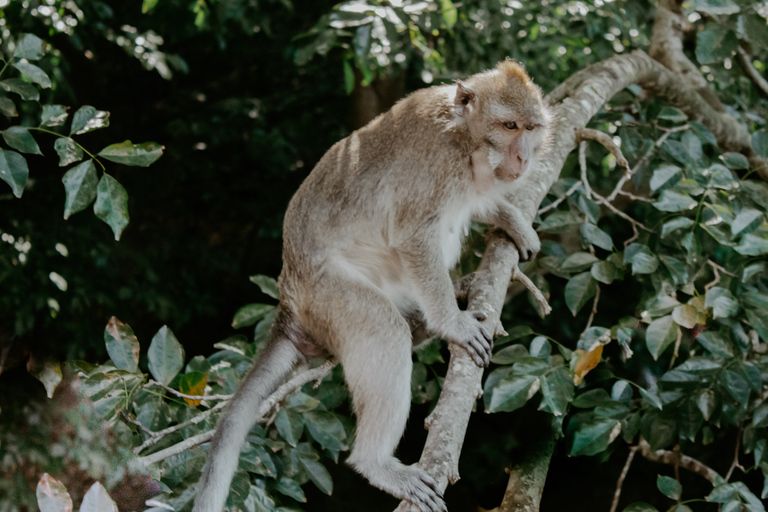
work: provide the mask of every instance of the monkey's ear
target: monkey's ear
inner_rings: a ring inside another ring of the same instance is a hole
[[[462,83],[458,81],[456,95],[454,101],[454,109],[457,115],[462,116],[472,112],[476,106],[476,96],[474,91],[466,86]]]

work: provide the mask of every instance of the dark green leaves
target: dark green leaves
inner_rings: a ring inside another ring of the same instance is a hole
[[[667,315],[653,321],[648,327],[646,333],[646,344],[649,351],[656,361],[666,348],[676,340],[677,326],[673,320],[672,316]]]
[[[80,146],[76,144],[73,139],[64,137],[66,138],[58,138],[54,143],[54,148],[59,156],[59,166],[62,167],[78,161],[83,158],[83,152]]]
[[[67,107],[60,105],[43,105],[42,110],[40,126],[47,127],[51,127],[60,126],[64,124],[68,116]]]
[[[597,282],[592,276],[590,272],[584,272],[571,278],[568,282],[565,288],[565,300],[568,307],[571,312],[575,316],[582,307],[595,295],[597,288]]]
[[[587,223],[581,226],[581,234],[585,241],[603,249],[610,251],[613,247],[613,243],[611,237],[604,231],[592,224]]]
[[[323,448],[334,451],[347,450],[346,439],[346,433],[342,424],[335,414],[327,411],[311,410],[313,411],[307,411],[304,415],[305,424],[310,434]]]
[[[510,375],[494,388],[492,394],[491,401],[486,412],[510,412],[522,407],[537,389],[532,386],[540,379],[532,375]],[[530,392],[533,388],[533,393]]]
[[[21,152],[26,153],[42,155],[39,147],[27,128],[19,126],[12,126],[2,132],[3,139],[7,145]]]
[[[731,224],[731,230],[733,235],[736,236],[749,233],[753,231],[759,227],[763,219],[762,214],[760,211],[752,209],[742,209]]]
[[[0,149],[0,178],[11,186],[13,194],[18,198],[22,197],[23,190],[27,183],[29,174],[28,166],[24,157],[17,152]]]
[[[254,303],[243,306],[236,312],[232,321],[232,327],[238,329],[252,325],[263,318],[274,309],[274,306],[266,304]]]
[[[0,81],[0,87],[6,91],[18,94],[23,100],[32,101],[39,101],[39,92],[37,88],[19,78],[12,78]]]
[[[0,95],[0,112],[4,115],[9,118],[18,116],[17,110],[15,105],[13,101],[9,98]]]
[[[132,144],[130,140],[108,146],[101,150],[98,155],[108,160],[125,165],[147,167],[162,156],[163,146],[153,142],[148,142],[140,144]]]
[[[660,491],[666,496],[674,500],[679,500],[681,496],[682,492],[682,487],[678,481],[673,478],[668,477],[659,475],[657,478],[657,486]]]
[[[104,337],[107,351],[112,361],[118,369],[125,370],[131,372],[136,372],[138,367],[139,349],[139,343],[131,328],[113,316],[108,323],[104,333]]]
[[[178,341],[173,333],[167,326],[163,326],[154,336],[149,347],[148,354],[148,363],[149,369],[155,379],[167,386],[183,367],[185,353],[183,347]]]
[[[23,34],[16,43],[16,47],[14,51],[13,56],[18,59],[39,60],[43,55],[43,41],[35,35],[31,34]]]
[[[697,202],[689,196],[684,194],[669,190],[663,190],[659,200],[652,205],[658,209],[658,210],[668,212],[676,212],[693,209],[696,206]]]
[[[614,419],[594,417],[592,420],[581,425],[579,429],[575,432],[572,447],[571,445],[570,455],[593,455],[604,451],[613,440],[617,437],[621,430],[621,422]]]
[[[93,107],[87,105],[82,107],[74,114],[70,131],[70,136],[76,134],[83,134],[101,128],[109,126],[109,112],[103,111],[99,111]]]
[[[115,237],[115,240],[119,240],[122,232],[129,222],[129,217],[127,205],[128,199],[127,193],[122,185],[110,175],[104,173],[98,185],[96,201],[94,207],[94,212],[98,218],[102,220],[111,227]]]
[[[310,479],[318,488],[319,490],[328,495],[331,495],[333,491],[333,485],[331,475],[323,465],[318,462],[300,456],[300,460]]]
[[[64,212],[64,219],[68,219],[72,215],[81,211],[91,204],[96,197],[96,191],[98,183],[98,179],[95,167],[92,161],[89,160],[69,170],[62,178],[66,194]]]
[[[31,81],[38,84],[44,88],[50,88],[52,84],[50,79],[46,73],[42,69],[37,66],[27,62],[16,62],[13,66]]]
[[[706,64],[718,62],[731,57],[738,47],[738,40],[735,33],[726,27],[715,23],[708,23],[703,31],[698,32],[697,37],[696,57],[700,64]]]

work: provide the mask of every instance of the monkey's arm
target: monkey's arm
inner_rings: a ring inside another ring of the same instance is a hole
[[[513,241],[518,249],[521,261],[527,261],[533,258],[540,249],[541,245],[538,235],[531,225],[526,219],[521,210],[508,201],[505,200],[500,203],[496,214],[489,219],[490,223],[503,230]]]
[[[479,323],[486,318],[485,313],[478,311],[462,311],[458,308],[451,279],[447,269],[444,264],[439,241],[436,236],[428,234],[413,236],[413,241],[403,249],[403,258],[416,293],[419,298],[428,330],[451,342],[455,342],[465,347],[478,366],[487,366],[490,362],[492,343],[492,335]]]

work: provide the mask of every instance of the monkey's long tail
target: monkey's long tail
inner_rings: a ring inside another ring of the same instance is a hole
[[[269,344],[244,379],[219,420],[217,427],[198,488],[193,512],[221,512],[224,508],[233,476],[237,468],[240,450],[248,433],[258,419],[257,414],[260,405],[284,380],[303,356],[291,341],[280,335],[271,339]]]

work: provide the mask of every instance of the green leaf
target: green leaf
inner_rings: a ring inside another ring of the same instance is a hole
[[[173,333],[167,326],[163,326],[154,336],[149,347],[148,354],[148,369],[156,380],[167,386],[183,367],[185,356],[185,352],[183,347],[178,341]]]
[[[263,318],[269,313],[275,309],[275,306],[266,304],[252,303],[239,308],[235,314],[232,321],[232,327],[238,329],[252,325]]]
[[[714,16],[732,14],[740,11],[740,7],[731,0],[694,0],[694,9]]]
[[[348,96],[354,91],[355,81],[354,72],[349,60],[345,59],[343,62],[343,67],[345,87],[345,91]]]
[[[546,217],[537,230],[541,232],[552,233],[560,233],[569,230],[574,225],[583,224],[583,219],[578,215],[571,212],[556,212]]]
[[[355,54],[361,59],[365,60],[369,52],[371,44],[371,38],[373,23],[366,23],[366,24],[359,26],[355,32],[353,43]],[[346,81],[346,74],[345,79]]]
[[[83,152],[81,147],[75,143],[73,139],[67,137],[57,138],[54,144],[54,148],[60,159],[59,166],[62,167],[78,161],[83,158]]]
[[[677,327],[672,316],[668,315],[652,321],[646,330],[646,345],[654,360],[658,360],[660,356],[668,346],[672,344],[676,339]]]
[[[348,448],[345,443],[346,439],[346,432],[339,418],[333,412],[315,410],[304,413],[304,421],[309,433],[323,448],[334,451],[342,451]]]
[[[597,288],[597,283],[590,272],[584,272],[571,278],[568,282],[565,288],[565,300],[568,307],[574,317],[582,307],[595,295]]]
[[[568,405],[573,398],[574,392],[574,385],[569,374],[561,367],[555,369],[541,377],[541,389],[543,397],[540,409],[549,411],[556,416],[561,416],[565,414]]]
[[[647,390],[640,387],[639,391],[644,400],[651,405],[660,410],[664,407],[659,397],[658,393],[658,389],[655,385]]]
[[[40,38],[33,34],[23,34],[17,41],[13,56],[18,59],[39,60],[43,55],[43,42]]]
[[[18,94],[23,100],[30,101],[39,101],[39,92],[36,87],[19,78],[12,78],[0,81],[0,87],[6,91]]]
[[[89,489],[84,496],[80,507],[79,512],[118,512],[118,508],[115,502],[110,497],[106,490],[98,480]]]
[[[11,99],[3,96],[4,97],[0,97],[0,112],[4,115],[9,118],[18,116],[18,112],[14,103]]]
[[[618,271],[614,264],[607,261],[600,261],[592,266],[590,273],[597,281],[606,284],[610,284],[618,277]]]
[[[754,411],[753,419],[752,420],[754,428],[760,428],[768,426],[768,403],[764,403]]]
[[[277,281],[273,278],[268,276],[262,275],[254,275],[249,277],[249,280],[260,288],[263,293],[275,299],[279,299],[279,293]]]
[[[724,503],[728,502],[732,500],[736,497],[736,490],[732,484],[726,484],[717,485],[712,491],[705,499],[709,502],[720,503]]]
[[[746,508],[751,512],[766,512],[763,504],[750,490],[743,482],[734,482],[733,485],[737,491],[743,502],[745,502]]]
[[[751,139],[751,143],[753,148],[760,157],[764,158],[768,158],[768,133],[761,130],[753,133]],[[768,35],[768,29],[764,32]]]
[[[696,403],[699,410],[706,421],[709,421],[715,409],[717,403],[716,400],[716,396],[714,390],[710,389],[706,389],[701,392],[698,397]]]
[[[0,179],[9,184],[15,197],[21,198],[28,180],[29,172],[25,158],[21,155],[13,151],[5,150],[0,149]]]
[[[667,153],[678,162],[686,165],[695,163],[693,159],[689,153],[687,147],[680,142],[672,139],[669,139],[663,142],[662,146]]]
[[[611,402],[612,398],[607,391],[601,388],[598,388],[582,393],[575,397],[572,403],[574,407],[583,408],[593,408],[607,402]]]
[[[306,503],[307,500],[301,487],[294,479],[283,477],[276,481],[276,490],[282,494],[302,503]]]
[[[658,475],[657,480],[657,488],[666,496],[674,500],[679,500],[681,496],[682,492],[682,487],[680,483],[673,478],[660,475]]]
[[[159,0],[143,0],[142,7],[142,13],[146,14],[148,12],[153,9],[158,4]]]
[[[749,385],[741,375],[731,370],[725,370],[723,374],[723,384],[734,399],[742,405],[746,405],[749,400],[750,390]]]
[[[304,422],[302,416],[295,409],[289,408],[283,408],[278,413],[275,419],[275,425],[281,437],[287,441],[292,446],[297,446],[301,438],[304,428]]]
[[[162,156],[164,147],[154,142],[148,142],[140,144],[132,144],[130,140],[108,146],[101,150],[98,155],[108,160],[125,165],[147,167],[157,160]]]
[[[83,210],[95,200],[96,196],[96,191],[98,183],[98,178],[95,167],[92,161],[88,160],[73,168],[68,171],[63,175],[62,180],[65,190],[64,220],[68,219],[70,216]]]
[[[749,162],[746,156],[739,153],[731,152],[726,152],[721,155],[720,158],[726,166],[730,169],[738,170],[741,169],[749,169]]]
[[[42,108],[41,121],[40,126],[47,127],[51,127],[62,126],[65,122],[68,116],[67,107],[55,104],[53,105],[43,105]]]
[[[705,301],[705,307],[709,308],[713,308],[713,315],[715,319],[722,318],[726,318],[735,315],[739,310],[739,304],[729,290],[719,287],[714,287],[707,291]]]
[[[581,226],[581,235],[586,241],[603,249],[610,251],[613,249],[613,245],[611,237],[605,232],[593,224],[586,223]]]
[[[91,106],[87,105],[82,107],[74,114],[70,131],[70,135],[77,134],[83,134],[100,128],[109,127],[109,112],[98,110]]]
[[[298,457],[307,472],[310,479],[318,488],[322,492],[328,495],[331,495],[333,490],[333,485],[330,473],[327,470],[323,465],[318,462],[302,457]]]
[[[38,84],[44,88],[50,88],[52,84],[50,79],[46,73],[42,69],[37,66],[27,62],[17,62],[12,65],[31,81]]]
[[[591,267],[593,263],[599,261],[597,257],[592,254],[585,252],[578,252],[569,256],[560,266],[559,270],[563,272],[581,272]]]
[[[604,451],[620,432],[621,426],[621,422],[614,419],[595,419],[580,426],[579,430],[575,432],[572,447],[571,445],[570,456],[581,455],[594,455]]]
[[[664,106],[661,110],[658,116],[659,119],[667,120],[676,123],[680,123],[685,121],[689,118],[684,112],[677,108],[669,106]]]
[[[746,209],[741,210],[731,224],[731,231],[734,236],[738,236],[742,234],[746,234],[751,232],[758,228],[762,224],[763,220],[762,213],[757,210],[744,208]]]
[[[711,331],[707,331],[696,336],[696,341],[711,353],[714,355],[725,358],[733,357],[733,351],[730,344],[721,333]]]
[[[692,219],[685,217],[677,217],[672,220],[665,223],[662,227],[662,238],[667,236],[670,233],[678,229],[686,228],[694,224],[694,222]]]
[[[25,153],[43,155],[38,145],[28,129],[20,126],[12,126],[2,132],[3,138],[7,145],[21,152]]]
[[[615,401],[624,402],[628,402],[632,400],[633,394],[633,389],[629,382],[620,380],[615,382],[612,388],[611,393],[611,398]]]
[[[656,508],[649,504],[642,502],[634,502],[625,508],[622,512],[658,512]]]
[[[37,486],[36,493],[37,502],[40,512],[71,512],[73,508],[72,500],[63,484],[46,473],[44,473]]]
[[[731,30],[724,26],[713,23],[708,23],[703,31],[698,32],[697,36],[696,57],[700,64],[708,64],[718,62],[731,57],[738,47],[738,40],[735,33]]]
[[[530,355],[524,346],[517,344],[503,348],[492,355],[491,360],[494,364],[506,365],[515,363]]]
[[[689,275],[687,266],[681,261],[671,256],[661,255],[659,258],[669,272],[673,279],[675,285],[679,287],[685,285],[688,281]]]
[[[681,142],[686,149],[689,156],[696,162],[701,162],[703,157],[703,150],[702,143],[698,136],[690,132],[685,132],[681,138]]]
[[[447,26],[450,30],[455,24],[457,20],[457,10],[452,1],[450,0],[441,0],[441,4],[443,16]]]
[[[681,178],[681,168],[677,166],[665,165],[655,170],[651,179],[650,184],[652,191],[655,191],[665,186],[670,187]]]
[[[677,325],[691,329],[697,324],[698,316],[696,309],[692,306],[686,304],[684,305],[680,305],[675,308],[672,313],[672,317]]]
[[[490,404],[487,410],[488,413],[499,412],[511,412],[523,406],[527,401],[538,389],[538,384],[534,390],[534,384],[540,379],[532,375],[512,375],[501,381],[493,390]]]
[[[97,217],[106,223],[111,227],[115,237],[115,240],[119,240],[122,232],[129,222],[128,203],[128,195],[124,188],[118,181],[108,174],[104,173],[98,185],[96,201],[94,205],[94,212]]]
[[[741,242],[733,249],[740,254],[748,256],[756,256],[768,254],[768,239],[752,234],[747,234],[743,236]]]
[[[588,221],[594,224],[597,224],[600,217],[600,205],[594,201],[586,197],[582,194],[578,194],[577,206],[582,213],[584,213]]]
[[[697,203],[696,201],[687,195],[669,190],[663,190],[659,201],[652,203],[654,207],[661,211],[672,212],[677,212],[686,210],[690,210],[696,207]]]
[[[139,343],[131,328],[113,316],[110,319],[105,329],[104,336],[107,351],[112,361],[118,369],[127,371],[133,373],[137,371],[139,355]]]

